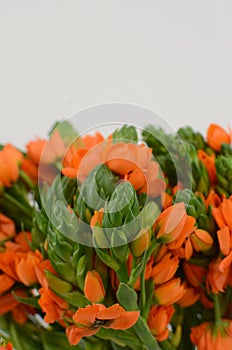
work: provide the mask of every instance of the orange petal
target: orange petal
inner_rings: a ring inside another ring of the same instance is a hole
[[[220,249],[223,255],[228,255],[230,251],[230,243],[231,239],[230,235],[230,231],[228,227],[225,227],[217,231],[218,240],[219,240]]]
[[[98,328],[94,329],[90,329],[85,327],[78,327],[74,325],[66,329],[66,334],[68,338],[70,345],[77,345],[82,338],[84,337],[88,337],[94,335],[99,330]]]
[[[139,317],[140,313],[139,311],[124,311],[124,312],[108,326],[102,326],[105,328],[111,328],[117,330],[124,330],[129,328],[133,326],[137,321]]]

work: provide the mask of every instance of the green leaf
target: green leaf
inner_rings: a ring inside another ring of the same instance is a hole
[[[134,290],[124,283],[120,283],[118,290],[116,294],[119,302],[127,311],[131,311],[138,310],[137,298],[137,294]]]
[[[16,324],[12,322],[10,325],[10,329],[9,332],[11,336],[11,341],[13,345],[16,350],[41,350],[41,344],[39,340],[40,339],[32,339],[33,334],[31,337],[24,333],[24,327],[16,325]]]
[[[45,274],[46,278],[48,282],[50,288],[55,292],[60,294],[65,293],[71,292],[72,290],[72,285],[68,282],[61,279],[55,275],[51,272],[47,270],[46,269]]]
[[[66,350],[82,350],[84,349],[80,346],[79,345],[73,346],[70,345],[67,338],[65,333],[63,333],[51,331],[52,332],[44,332],[42,335],[42,341],[44,349],[45,350],[59,350],[57,349]],[[29,349],[32,350],[34,350],[34,348]]]
[[[129,280],[128,285],[133,288],[135,283],[142,272],[143,268],[144,268],[144,264],[146,263],[147,256],[146,252],[145,252],[140,259],[138,263],[135,268],[132,269]]]
[[[143,341],[146,346],[146,349],[149,350],[160,350],[160,348],[156,339],[152,334],[146,323],[146,321],[141,317],[140,317],[137,322],[132,328],[135,331],[139,338],[140,339]]]
[[[87,298],[84,295],[77,291],[74,291],[70,293],[61,293],[63,294],[57,293],[57,294],[62,296],[62,298],[68,302],[70,304],[76,307],[84,307],[89,304],[89,302]]]
[[[21,297],[17,296],[17,295],[13,290],[12,293],[15,299],[19,301],[19,302],[24,304],[27,305],[40,309],[40,307],[38,303],[38,301],[39,297]]]
[[[96,252],[99,257],[107,266],[111,268],[115,271],[119,270],[120,268],[120,264],[113,259],[106,250],[95,248]]]
[[[97,335],[100,339],[111,340],[111,341],[116,343],[117,344],[123,345],[123,344],[128,346],[132,349],[135,350],[133,349],[139,350],[146,349],[146,347],[143,347],[144,345],[142,341],[134,334],[126,330],[122,331],[120,330],[106,329],[102,328],[98,331]],[[145,341],[146,343],[146,338]]]

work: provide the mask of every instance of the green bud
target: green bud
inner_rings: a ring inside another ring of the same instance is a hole
[[[133,126],[124,125],[122,128],[118,129],[115,130],[112,136],[113,136],[113,139],[114,143],[118,142],[122,142],[129,143],[127,142],[137,143],[138,141],[138,137],[137,132],[135,127]]]
[[[79,288],[82,290],[84,289],[84,285],[85,277],[87,269],[87,258],[84,254],[78,261],[76,267],[76,277]]]
[[[149,247],[151,239],[151,230],[144,228],[138,233],[138,234],[132,242],[130,248],[133,255],[133,256],[138,257],[140,257]]]
[[[119,261],[124,262],[127,256],[128,250],[127,238],[124,232],[120,230],[114,229],[112,233],[111,240],[111,246],[112,246],[111,250],[113,254]]]
[[[155,202],[151,201],[152,202],[147,203],[140,214],[141,222],[141,228],[150,228],[154,223],[158,217],[160,213],[160,210],[158,206]]]

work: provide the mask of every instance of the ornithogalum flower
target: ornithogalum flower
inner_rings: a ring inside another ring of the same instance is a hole
[[[123,330],[127,329],[131,327],[137,322],[139,315],[139,311],[127,311],[117,303],[109,307],[108,308],[101,304],[92,304],[94,305],[89,305],[84,308],[79,308],[74,315],[73,319],[76,324],[66,329],[67,336],[71,345],[75,345],[82,339],[80,338],[91,336],[98,332],[101,327],[105,328],[109,328],[117,330]]]
[[[175,310],[173,306],[172,305],[166,306],[157,306],[153,305],[150,310],[149,312],[148,321],[148,325],[152,333],[156,338],[159,341],[163,341],[168,338],[168,332],[169,334],[168,328],[168,324],[169,324],[173,314]]]
[[[186,290],[184,284],[181,283],[181,279],[180,278],[176,278],[169,281],[157,287],[154,292],[155,299],[159,305],[170,305],[178,301],[184,294]]]
[[[206,322],[192,328],[191,331],[190,338],[194,345],[196,345],[198,350],[217,350],[232,349],[232,320],[223,320],[222,324],[219,326]]]
[[[15,236],[16,231],[15,229],[15,225],[13,221],[9,218],[8,217],[1,213],[0,214],[0,242],[3,241],[7,240]]]
[[[170,249],[176,249],[181,247],[187,237],[193,232],[195,223],[195,219],[191,216],[187,215],[184,203],[180,202],[164,210],[159,216],[154,225],[154,230],[157,240],[163,243],[166,243]]]
[[[176,272],[179,265],[179,259],[177,256],[173,256],[171,253],[167,253],[169,254],[164,255],[160,261],[156,262],[152,270],[152,277],[154,281],[155,284],[162,284],[168,281],[173,278]]]
[[[96,135],[92,137],[92,142],[86,144],[85,138],[81,139],[84,141],[84,147],[77,149],[72,148],[68,151],[63,163],[62,173],[66,176],[72,178],[78,177],[78,178],[82,183],[93,168],[102,163],[106,164],[109,169],[114,173],[118,175],[122,178],[129,181],[134,187],[137,192],[146,192],[153,197],[159,195],[164,188],[164,181],[158,178],[159,166],[155,161],[152,161],[152,151],[142,145],[138,145],[131,143],[126,143],[122,142],[118,143],[113,143],[111,139],[104,140],[103,138]]]
[[[198,289],[193,287],[186,287],[186,290],[183,296],[179,299],[177,303],[182,307],[188,307],[195,304],[200,298],[200,294]]]
[[[104,209],[102,208],[98,211],[94,211],[94,215],[92,217],[90,222],[90,226],[93,227],[98,224],[100,226],[102,226],[102,222],[104,213]]]
[[[215,161],[215,155],[213,152],[211,155],[207,154],[204,150],[198,150],[198,157],[202,162],[205,166],[207,170],[211,184],[211,185],[215,185],[217,182],[216,170]]]
[[[15,147],[10,144],[7,144],[0,152],[0,186],[10,187],[13,183],[17,181],[19,174],[19,165],[21,164],[23,157],[22,153],[18,151]]]
[[[214,241],[212,237],[207,231],[200,229],[195,229],[193,233],[190,236],[190,240],[193,247],[196,252],[204,252],[204,253],[210,250],[214,243]]]
[[[45,322],[50,323],[48,324],[58,321],[62,320],[62,317],[64,313],[68,308],[68,303],[63,299],[57,295],[46,285],[39,290],[41,296],[38,302],[43,312],[47,313],[46,314],[44,318]]]
[[[210,262],[206,282],[207,288],[209,292],[211,291],[216,294],[220,292],[223,292],[226,287],[227,287],[229,283],[230,273],[230,269],[231,259],[232,257],[228,256],[230,260],[227,265],[225,260],[220,257],[216,258],[218,259],[214,259]]]
[[[218,152],[220,151],[221,147],[221,145],[225,143],[230,144],[231,142],[231,133],[226,132],[223,128],[216,124],[211,124],[208,129],[207,132],[207,142],[212,149]]]

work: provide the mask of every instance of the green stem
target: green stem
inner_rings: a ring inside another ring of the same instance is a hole
[[[143,316],[143,312],[146,304],[146,296],[145,279],[145,275],[147,260],[146,258],[146,263],[143,268],[140,278],[140,307],[142,316]]]
[[[30,213],[27,208],[26,208],[18,201],[10,195],[7,193],[5,191],[3,195],[4,199],[5,199],[11,204],[15,207],[18,208],[25,213],[28,217],[32,218],[32,215]]]
[[[160,347],[156,339],[152,334],[146,323],[146,322],[141,316],[133,327],[138,336],[138,338],[142,340],[146,346],[147,350],[160,350]]]
[[[120,282],[127,283],[128,281],[128,272],[126,263],[122,263],[121,267],[116,271],[117,276]]]
[[[168,339],[165,340],[160,343],[161,348],[164,350],[175,350],[176,348],[172,345]]]
[[[27,174],[22,170],[21,169],[19,173],[20,175],[20,176],[24,181],[29,188],[30,189],[34,190],[35,186],[35,185],[31,180]]]
[[[214,320],[216,325],[222,324],[221,323],[221,311],[220,306],[219,299],[218,295],[214,293],[213,295],[214,305]]]

